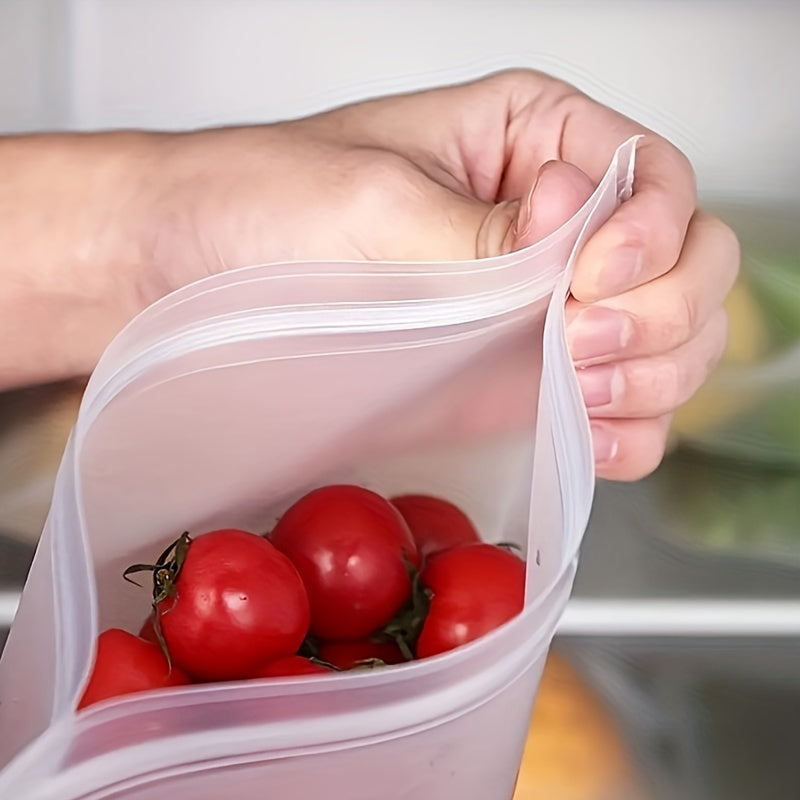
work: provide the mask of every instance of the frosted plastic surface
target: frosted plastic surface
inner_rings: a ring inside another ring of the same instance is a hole
[[[58,477],[50,516],[0,667],[0,795],[36,800],[204,798],[276,796],[307,800],[328,794],[334,780],[336,797],[363,800],[506,800],[510,797],[544,658],[571,587],[579,543],[589,516],[594,480],[588,425],[566,348],[563,312],[572,259],[583,242],[630,192],[635,141],[623,144],[590,201],[555,234],[521,252],[495,259],[447,264],[322,263],[262,265],[215,276],[172,294],[141,314],[112,342],[92,377]],[[233,525],[266,532],[287,505],[310,487],[334,481],[357,482],[384,493],[423,491],[443,494],[465,507],[487,539],[517,541],[528,556],[527,607],[519,617],[476,643],[440,657],[366,673],[335,674],[318,680],[291,679],[197,686],[112,700],[76,714],[74,709],[91,663],[96,633],[111,624],[135,629],[148,612],[147,592],[120,580],[128,563],[149,559],[179,533]]]

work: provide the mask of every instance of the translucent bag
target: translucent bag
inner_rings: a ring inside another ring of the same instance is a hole
[[[571,588],[595,484],[587,420],[565,343],[563,309],[573,255],[631,190],[635,139],[620,147],[596,192],[575,217],[550,237],[520,252],[494,259],[444,264],[350,263],[280,264],[247,268],[208,278],[166,297],[139,316],[112,342],[91,379],[59,472],[49,515],[0,667],[0,796],[40,800],[156,800],[169,795],[197,800],[330,797],[342,800],[506,800],[511,796],[546,651]],[[437,493],[462,505],[488,541],[515,541],[527,558],[526,606],[518,617],[478,641],[437,657],[373,671],[339,673],[313,680],[292,678],[198,685],[116,698],[75,713],[98,631],[114,625],[136,631],[147,609],[147,593],[120,580],[125,565],[150,559],[179,531],[231,526],[264,531],[302,492],[332,481],[359,483],[386,495],[403,492]]]

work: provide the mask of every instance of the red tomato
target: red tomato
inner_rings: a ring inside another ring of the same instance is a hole
[[[158,639],[155,631],[153,614],[150,614],[143,623],[139,631],[138,636],[146,641],[158,644]]]
[[[437,497],[424,495],[405,495],[391,498],[390,502],[400,511],[410,529],[423,559],[440,552],[462,545],[481,542],[480,537],[472,522],[463,511],[449,501]]]
[[[316,489],[303,497],[287,510],[270,535],[271,542],[295,564],[306,586],[311,608],[311,632],[322,639],[341,640],[365,638],[389,621],[410,595],[411,586],[406,561],[418,567],[419,556],[412,536],[400,513],[383,497],[364,488],[350,485],[335,485]]]
[[[165,656],[158,646],[123,630],[112,627],[99,635],[95,660],[88,682],[78,705],[78,710],[107,698],[148,690],[188,684],[191,680],[183,671],[174,666],[170,669]]]
[[[399,648],[394,642],[388,641],[375,642],[365,639],[353,641],[321,642],[318,646],[318,658],[342,670],[347,670],[357,666],[362,662],[377,660],[387,664],[397,664],[406,661]]]
[[[267,663],[255,671],[251,677],[256,678],[278,677],[328,673],[333,672],[330,668],[299,655],[289,655]]]
[[[300,576],[290,561],[262,536],[235,529],[223,529],[204,534],[191,541],[174,585],[174,594],[163,599],[157,606],[162,631],[173,663],[199,680],[227,680],[247,678],[264,663],[296,652],[306,635],[309,622],[308,598]]]
[[[514,617],[522,610],[524,602],[525,564],[519,557],[500,547],[489,544],[475,544],[450,550],[433,557],[421,574],[422,583],[432,592],[430,608],[417,643],[416,654],[419,659],[447,651],[476,639]]]

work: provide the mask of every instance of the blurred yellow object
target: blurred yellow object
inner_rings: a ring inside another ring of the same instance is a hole
[[[725,305],[729,318],[729,339],[721,365],[748,365],[757,363],[768,355],[770,347],[770,335],[764,310],[752,293],[746,282],[740,279],[736,283],[727,297]],[[731,393],[728,389],[716,386],[713,374],[707,383],[685,404],[675,413],[672,426],[673,439],[689,438],[714,428],[748,409],[754,399],[752,393]]]
[[[671,432],[677,439],[691,438],[711,430],[732,419],[737,415],[746,411],[758,401],[752,393],[732,393],[724,387],[714,385],[713,375],[709,382],[699,390],[697,394],[676,412],[673,420]]]
[[[637,779],[632,757],[616,722],[593,691],[564,658],[556,653],[551,653],[546,664],[535,707],[513,800],[643,800],[647,797]]]
[[[722,362],[738,364],[751,364],[766,356],[771,342],[764,310],[744,280],[739,279],[734,285],[726,299],[725,306],[729,319],[729,338]]]

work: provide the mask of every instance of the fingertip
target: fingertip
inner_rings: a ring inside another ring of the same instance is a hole
[[[679,259],[693,210],[688,204],[675,204],[675,199],[662,192],[649,188],[638,193],[622,204],[588,241],[577,259],[571,288],[574,296],[584,302],[593,302],[618,295],[667,273]]]
[[[513,249],[519,249],[539,241],[555,231],[570,219],[589,198],[594,190],[594,185],[590,178],[577,167],[567,162],[559,161],[548,161],[540,168],[535,183],[520,204],[519,213],[513,233]]]
[[[640,244],[626,243],[623,237],[615,236],[610,243],[600,240],[600,244],[588,251],[584,249],[577,260],[570,291],[576,299],[584,303],[593,303],[624,293],[643,282],[642,277],[645,272],[644,249]]]
[[[593,420],[591,425],[597,477],[611,480],[631,482],[642,479],[656,470],[663,459],[666,451],[672,415],[665,415],[660,417],[648,419],[611,419]]]

